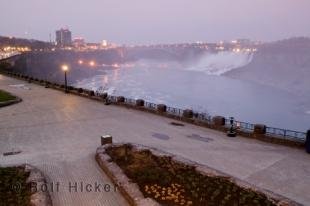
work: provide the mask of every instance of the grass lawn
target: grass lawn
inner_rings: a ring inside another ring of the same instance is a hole
[[[0,90],[0,102],[5,102],[6,101],[13,100],[16,98],[10,94],[9,93],[2,90]]]
[[[0,206],[9,205],[27,206],[30,205],[31,188],[27,185],[26,181],[27,177],[28,179],[29,173],[25,172],[23,167],[9,167],[5,168],[0,168]]]

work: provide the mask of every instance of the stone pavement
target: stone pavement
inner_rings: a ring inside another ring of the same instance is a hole
[[[310,205],[310,155],[306,154],[303,150],[265,143],[255,140],[238,137],[229,139],[224,133],[188,124],[183,127],[174,126],[169,123],[173,120],[164,117],[111,105],[106,106],[99,102],[54,90],[6,77],[0,75],[0,89],[7,90],[23,99],[22,103],[0,109],[0,153],[21,150],[20,154],[9,156],[0,156],[0,165],[7,165],[27,162],[41,169],[51,183],[60,182],[60,192],[52,192],[52,199],[55,205],[127,205],[118,192],[82,192],[68,191],[68,184],[78,182],[88,183],[93,185],[97,182],[109,182],[107,176],[101,172],[94,159],[95,150],[100,143],[100,134],[111,134],[116,142],[134,142],[161,149],[167,152],[172,153],[208,166],[289,198],[305,205]],[[24,84],[32,89],[30,90],[8,86],[12,84]]]

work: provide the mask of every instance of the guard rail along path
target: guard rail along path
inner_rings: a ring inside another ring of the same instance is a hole
[[[163,104],[156,104],[140,99],[133,99],[120,96],[113,96],[106,93],[99,93],[94,91],[81,88],[76,88],[72,86],[68,86],[68,92],[74,94],[85,97],[104,102],[106,104],[111,104],[123,106],[130,108],[153,113],[186,122],[222,131],[227,132],[232,125],[231,120],[221,116],[212,116],[206,113],[201,113],[188,109],[183,109],[171,107]],[[271,127],[261,124],[255,124],[234,120],[233,121],[233,125],[238,135],[246,137],[254,138],[268,142],[292,146],[303,147],[306,145],[307,133],[303,132]],[[63,91],[65,90],[65,86],[60,84],[50,82],[45,80],[41,80],[27,75],[6,71],[0,70],[0,73],[30,82],[39,84],[47,88],[51,88]]]

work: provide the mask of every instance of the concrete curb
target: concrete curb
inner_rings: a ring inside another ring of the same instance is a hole
[[[52,201],[49,193],[48,190],[44,191],[41,189],[36,190],[31,196],[30,201],[30,205],[33,206],[52,206]],[[26,172],[30,172],[30,174],[27,180],[27,184],[28,183],[36,184],[36,188],[42,188],[42,185],[46,185],[46,181],[44,176],[41,171],[34,167],[30,165],[26,164],[25,166],[25,170]]]
[[[0,108],[3,107],[18,103],[22,101],[22,99],[18,97],[14,96],[15,98],[16,99],[7,101],[3,102],[0,102]]]
[[[96,151],[96,159],[99,165],[104,171],[112,180],[116,184],[118,185],[121,192],[131,205],[143,206],[144,205],[159,205],[156,201],[150,198],[144,198],[143,194],[138,188],[137,184],[131,182],[128,178],[123,172],[121,168],[113,162],[111,162],[111,158],[106,152],[106,148],[113,146],[119,146],[125,143],[112,143],[114,144],[109,144],[98,147]],[[243,188],[251,190],[258,193],[262,193],[266,195],[268,199],[276,203],[277,206],[300,206],[302,205],[287,198],[277,194],[271,191],[260,188],[245,181],[234,177],[209,167],[170,153],[165,152],[156,148],[148,147],[143,145],[130,143],[133,147],[134,150],[150,150],[154,155],[161,156],[170,156],[174,161],[185,164],[195,167],[197,171],[203,175],[212,177],[219,176],[223,177],[227,179],[237,185]]]
[[[112,162],[110,156],[105,153],[105,148],[107,147],[99,147],[96,152],[96,156],[95,157],[97,162],[101,168],[108,176],[117,187],[123,196],[128,202],[130,205],[135,206],[146,206],[144,205],[153,206],[161,206],[156,201],[150,198],[145,198],[136,183],[131,183],[127,176],[123,173],[122,169],[119,166]],[[111,145],[112,144],[108,144],[107,146]]]

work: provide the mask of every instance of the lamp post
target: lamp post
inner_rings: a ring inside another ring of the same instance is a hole
[[[62,70],[64,71],[65,77],[65,93],[68,93],[67,84],[67,72],[69,68],[68,65],[65,64],[61,66]]]

